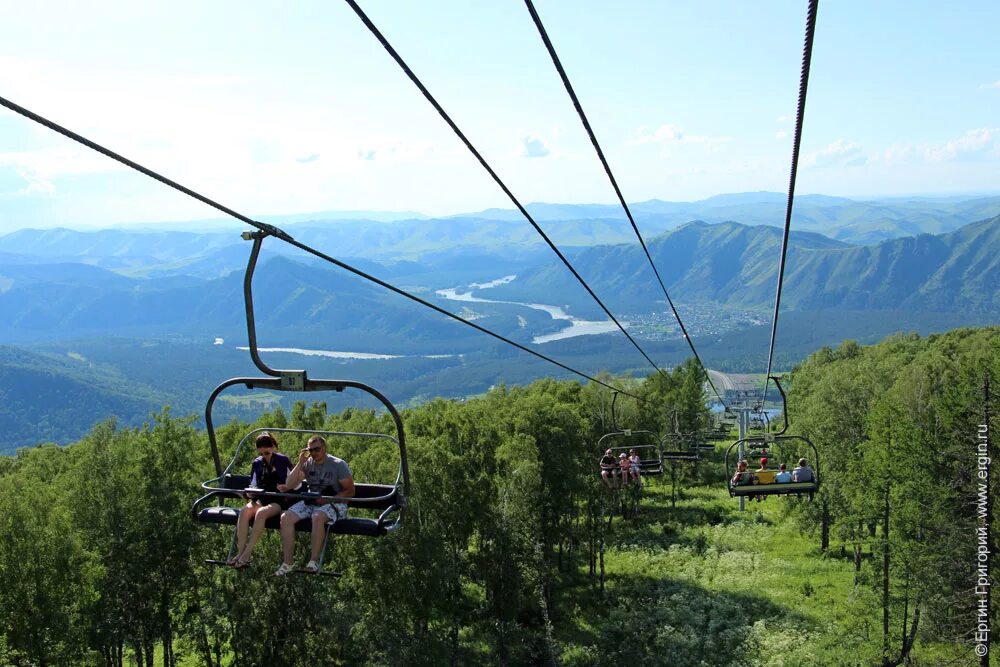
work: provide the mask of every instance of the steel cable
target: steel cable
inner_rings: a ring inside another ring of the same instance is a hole
[[[643,250],[686,341],[699,365],[705,373],[706,378],[719,401],[726,407],[726,403],[716,388],[690,337],[659,273],[627,203],[614,176],[609,164],[558,55],[531,0],[524,0],[527,8],[544,43],[552,61],[576,110],[623,209]]]
[[[273,236],[307,253],[331,263],[360,277],[444,315],[547,362],[613,391],[617,391],[641,401],[645,399],[622,390],[496,333],[446,310],[441,307],[296,240],[282,230],[272,225],[256,221],[229,208],[123,156],[21,106],[0,96],[0,105],[137,171],[255,228]]]
[[[779,265],[765,382],[762,400],[766,399],[767,389],[771,376],[785,267],[797,172],[812,53],[818,7],[818,0],[809,0],[806,23],[806,30],[800,78],[794,138],[788,191]]]
[[[387,52],[443,119],[520,212],[559,258],[588,293],[632,344],[653,367],[662,374],[664,373],[621,324],[537,223],[489,164],[429,91],[360,7],[355,0],[345,0]]]

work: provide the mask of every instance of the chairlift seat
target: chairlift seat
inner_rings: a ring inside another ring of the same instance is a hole
[[[355,497],[345,501],[349,508],[359,508],[384,511],[378,519],[349,516],[332,524],[327,523],[327,530],[332,534],[378,537],[386,534],[395,528],[395,521],[387,521],[390,512],[385,511],[399,506],[399,493],[397,488],[391,485],[355,483]],[[224,490],[214,490],[196,501],[193,511],[197,521],[207,524],[236,525],[241,507],[225,506],[198,507],[203,503],[213,498],[237,498],[242,500],[242,495],[249,482],[249,475],[226,475],[223,481]],[[312,522],[308,519],[302,519],[296,523],[295,529],[299,532],[312,532]],[[280,515],[271,517],[267,520],[266,527],[272,529],[280,529]]]
[[[697,451],[663,451],[663,460],[682,461],[700,461],[700,456]]]
[[[739,485],[733,486],[730,482],[730,494],[735,497],[746,496],[773,495],[804,494],[811,495],[817,491],[818,485],[814,482],[790,482],[788,483],[772,483],[745,485]],[[754,473],[756,477],[762,473]]]
[[[641,459],[639,463],[640,475],[657,475],[663,473],[663,467],[662,462],[658,459]]]

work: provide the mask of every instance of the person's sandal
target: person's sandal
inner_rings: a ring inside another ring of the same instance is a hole
[[[236,560],[231,566],[235,569],[243,569],[249,567],[251,563],[251,559],[247,558],[245,561],[241,558]]]
[[[320,565],[316,561],[310,560],[303,569],[304,572],[314,574],[319,573],[320,569]]]
[[[292,566],[288,564],[283,562],[275,572],[273,576],[284,576],[288,574],[288,573],[292,571]]]

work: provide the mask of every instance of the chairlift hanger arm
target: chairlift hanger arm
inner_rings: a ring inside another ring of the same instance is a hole
[[[259,356],[256,332],[255,319],[252,291],[252,281],[263,240],[267,234],[261,232],[253,233],[244,232],[242,238],[253,241],[244,276],[243,286],[249,350],[252,361],[259,370],[267,375],[278,377],[282,373],[267,366]]]
[[[776,435],[783,435],[789,427],[788,411],[787,404],[787,398],[784,390],[780,383],[780,376],[771,376],[771,378],[774,382],[780,394],[782,402],[782,413],[784,425],[781,430],[774,434]]]

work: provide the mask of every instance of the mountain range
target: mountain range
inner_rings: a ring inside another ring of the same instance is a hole
[[[242,346],[247,341],[241,279],[249,248],[235,229],[227,233],[123,229],[87,232],[60,229],[19,231],[0,238],[0,347],[0,365],[0,427],[8,436],[0,451],[45,440],[71,442],[99,420],[115,414],[126,424],[139,424],[165,403],[185,414],[199,413],[203,399],[224,378],[253,372]],[[996,323],[1000,317],[1000,198],[915,199],[868,202],[812,196],[797,199],[788,253],[776,363],[786,369],[818,347],[851,338],[870,343],[898,330],[939,331],[957,326]],[[260,346],[390,354],[394,359],[376,361],[308,356],[295,352],[266,352],[276,368],[308,368],[312,376],[349,377],[377,386],[399,403],[478,393],[499,382],[519,382],[564,372],[278,241],[267,240],[254,283],[258,338]],[[525,303],[558,305],[580,319],[606,318],[525,222],[505,211],[489,210],[457,217],[379,222],[294,217],[285,227],[294,237],[525,345],[569,325]],[[771,193],[747,193],[686,204],[644,201],[633,209],[659,271],[705,361],[714,368],[744,372],[761,370],[768,343],[785,197]],[[538,205],[529,208],[587,281],[662,365],[680,363],[690,352],[676,330],[657,283],[627,223],[612,207]],[[645,362],[620,334],[580,336],[537,345],[538,350],[586,372],[648,373]],[[448,301],[435,292],[445,287],[485,301]],[[516,278],[484,289],[483,284],[513,274]]]
[[[241,270],[211,278],[187,275],[135,278],[84,263],[45,263],[0,265],[0,344],[111,335],[245,338]],[[870,246],[851,245],[810,232],[791,232],[782,307],[789,310],[892,310],[1000,315],[1000,219],[999,215],[944,234],[900,238]],[[262,341],[306,347],[321,339],[325,348],[380,352],[373,344],[427,354],[445,354],[475,349],[479,335],[399,296],[312,258],[271,255],[260,263],[255,286],[257,321]],[[500,253],[483,253],[461,260],[436,258],[427,263],[362,261],[367,270],[521,342],[565,326],[541,311],[509,303],[449,303],[433,293],[446,281],[493,301],[552,304],[567,307],[573,316],[604,320],[604,316],[563,266],[540,254],[513,260]],[[711,303],[728,308],[765,311],[773,301],[782,233],[771,226],[694,222],[650,239],[648,247],[671,296],[686,303]],[[640,248],[632,243],[576,249],[571,261],[599,295],[614,295],[606,300],[613,311],[636,313],[666,310],[662,294]],[[485,290],[468,286],[516,273],[517,279]]]
[[[501,255],[511,264],[536,261],[550,252],[536,233],[517,211],[490,209],[480,212],[440,218],[416,217],[387,221],[387,214],[371,213],[372,220],[358,220],[361,212],[313,214],[270,217],[298,240],[343,259],[370,260],[386,263],[406,261],[436,264],[466,261],[470,255]],[[230,220],[230,232],[214,231],[222,221],[204,221],[205,232],[148,230],[119,228],[97,231],[23,229],[0,237],[0,264],[71,262],[91,264],[136,277],[191,275],[207,278],[222,276],[244,265],[245,249],[236,241],[241,225]],[[939,234],[1000,214],[1000,197],[886,199],[867,201],[808,194],[795,199],[793,230],[810,231],[851,244],[871,245],[887,240],[926,233]],[[669,202],[654,200],[630,205],[638,226],[647,240],[697,219],[710,224],[733,222],[749,225],[782,226],[784,219],[785,195],[764,192],[723,195],[696,202]],[[526,207],[557,245],[569,252],[591,246],[637,242],[619,206],[531,204]],[[279,253],[301,258],[297,249],[276,245]]]
[[[808,232],[791,232],[782,297],[783,308],[799,310],[819,309],[945,311],[1000,315],[1000,215],[944,234],[906,237],[868,246],[850,245]],[[781,230],[765,226],[751,227],[735,223],[708,224],[694,221],[650,240],[647,246],[668,291],[675,298],[690,302],[707,301],[747,309],[765,308],[773,303],[782,237]],[[613,294],[617,307],[632,310],[648,307],[650,301],[664,301],[661,289],[640,248],[633,245],[592,247],[574,256],[574,264],[589,283],[600,286],[598,293]],[[515,301],[553,300],[593,317],[598,312],[589,297],[560,262],[552,262],[519,275],[518,280],[490,289],[488,298]]]

